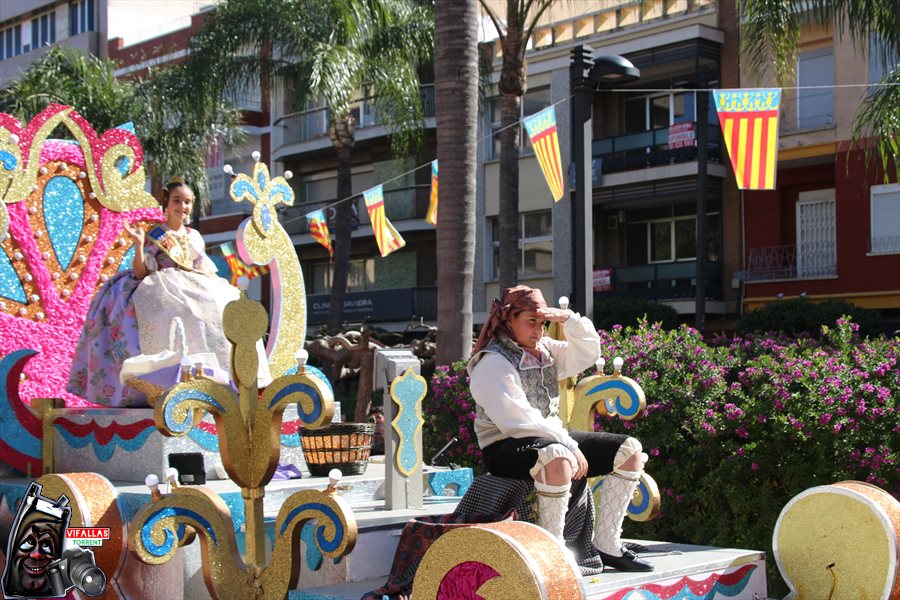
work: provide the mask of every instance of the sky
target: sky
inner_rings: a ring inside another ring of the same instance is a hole
[[[215,0],[108,0],[108,38],[122,37],[126,46],[134,44],[163,34],[167,32],[188,27],[191,15],[199,12],[203,7],[215,4]]]

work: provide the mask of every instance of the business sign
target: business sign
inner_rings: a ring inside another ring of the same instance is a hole
[[[670,149],[688,147],[692,147],[696,145],[696,140],[693,122],[683,122],[670,125],[668,129],[668,145]]]
[[[597,269],[593,270],[593,291],[607,291],[612,289],[612,285],[611,281],[612,277],[612,269],[607,268],[603,269]]]
[[[350,292],[345,295],[342,320],[351,321],[360,321],[367,319],[382,321],[389,320],[409,320],[415,312],[414,301],[415,290],[410,288],[385,290],[373,290],[361,292]],[[323,324],[327,322],[331,304],[330,294],[309,295],[307,300],[308,310],[308,324],[313,325]]]

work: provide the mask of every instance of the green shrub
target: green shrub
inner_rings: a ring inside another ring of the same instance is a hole
[[[815,302],[802,297],[788,300],[771,302],[760,309],[744,314],[737,325],[739,334],[753,333],[780,332],[792,336],[807,334],[817,337],[821,334],[822,325],[833,325],[841,316],[846,315],[855,323],[859,325],[859,333],[864,337],[883,334],[883,325],[877,311],[862,308],[846,301],[834,300]]]
[[[610,329],[615,325],[629,326],[636,325],[639,320],[646,317],[649,323],[661,322],[663,329],[673,329],[678,327],[680,322],[677,312],[673,307],[649,300],[620,297],[597,298],[594,302],[594,324],[600,330]]]

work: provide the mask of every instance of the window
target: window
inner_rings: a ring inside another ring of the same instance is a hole
[[[538,112],[550,106],[550,88],[545,88],[527,92],[521,101],[518,128],[520,154],[526,155],[534,152],[527,140],[527,136],[521,123],[522,119]],[[489,160],[495,160],[500,158],[500,136],[499,131],[501,127],[501,101],[498,97],[491,101],[490,111],[492,139]]]
[[[797,102],[798,128],[803,129],[832,126],[834,110],[834,96],[832,87],[834,83],[834,70],[833,49],[829,47],[803,52],[799,55],[797,78],[799,89],[797,93]],[[803,89],[811,87],[815,89]]]
[[[836,274],[836,236],[835,213],[835,192],[833,188],[799,193],[797,205],[797,276],[801,278],[810,277],[830,276]]]
[[[685,122],[694,122],[696,118],[696,111],[695,92],[679,92],[677,93],[660,94],[649,96],[641,96],[629,98],[624,101],[623,122],[623,133],[637,133],[657,129],[664,129],[673,124]],[[719,123],[714,111],[714,103],[709,102],[710,117],[709,122],[714,125]]]
[[[375,258],[367,258],[366,259],[354,260],[349,261],[349,269],[347,285],[347,292],[354,292],[375,289]],[[308,268],[304,269],[308,278],[306,283],[310,294],[321,294],[330,293],[333,273],[331,262],[317,262],[310,264]]]
[[[70,35],[74,36],[86,32],[95,30],[94,22],[95,16],[95,6],[96,0],[80,0],[69,5],[69,15]]]
[[[667,218],[641,222],[628,223],[626,227],[626,264],[632,266],[656,263],[690,260],[696,260],[696,215]],[[707,261],[719,261],[719,213],[707,214]]]
[[[31,49],[35,49],[46,45],[55,43],[56,39],[56,21],[54,12],[50,12],[35,18],[31,20]]]
[[[11,58],[19,55],[23,53],[22,42],[22,29],[21,25],[16,25],[0,31],[0,60]]]
[[[552,219],[550,210],[521,213],[518,225],[520,234],[519,245],[520,251],[518,277],[528,277],[546,275],[551,275],[553,271],[552,242]],[[492,255],[490,274],[490,279],[497,279],[499,275],[499,221],[498,217],[491,217],[490,222],[490,228]]]
[[[871,198],[871,232],[870,249],[872,253],[893,253],[900,252],[900,184],[874,185],[870,190]]]
[[[878,83],[889,71],[889,64],[900,64],[900,56],[891,57],[886,54],[886,45],[883,39],[876,34],[871,34],[869,41],[869,47],[868,64],[869,72],[868,83]]]

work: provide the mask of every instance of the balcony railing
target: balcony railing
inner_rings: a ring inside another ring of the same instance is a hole
[[[654,299],[668,299],[693,298],[696,293],[696,261],[691,261],[620,267],[613,269],[611,290],[595,293],[600,296],[621,296]],[[723,296],[722,279],[722,264],[717,262],[708,262],[704,264],[706,280],[706,297],[720,300]]]
[[[405,288],[348,292],[345,297],[344,303],[343,320],[350,322],[361,322],[408,321],[421,318],[432,320],[437,319],[437,287],[416,287],[414,288]],[[330,294],[312,294],[307,296],[308,320],[309,325],[321,325],[327,322],[330,306]]]
[[[592,144],[593,159],[600,159],[602,164],[602,173],[607,174],[664,165],[697,161],[697,145],[671,148],[669,144],[669,127],[594,140]],[[721,134],[718,126],[710,124],[708,130],[708,159],[712,162],[721,162]],[[696,122],[694,128],[696,132]]]
[[[284,129],[282,144],[290,144],[314,139],[327,136],[331,118],[331,114],[327,107],[318,107],[285,116],[277,121],[277,125]],[[377,126],[382,124],[376,113],[374,103],[369,99],[363,99],[351,104],[351,112],[359,129]],[[420,99],[424,117],[435,117],[435,109],[434,84],[420,86]]]
[[[788,245],[748,249],[745,262],[746,270],[734,274],[737,278],[747,281],[761,281],[775,279],[789,279],[837,276],[835,252],[835,244],[828,242],[819,242],[796,245]]]
[[[384,194],[387,218],[392,222],[425,218],[430,200],[430,183],[421,185],[406,186],[388,190],[384,190]],[[323,200],[279,209],[282,223],[288,234],[303,234],[308,233],[308,226],[307,219],[303,217],[309,212],[336,202],[336,198]],[[350,200],[354,208],[354,217],[353,228],[369,223],[364,202],[359,195]],[[326,214],[330,230],[333,234],[335,226],[333,211],[327,209]]]
[[[869,243],[869,252],[874,253],[900,253],[900,235],[895,236],[879,236],[870,238]]]

